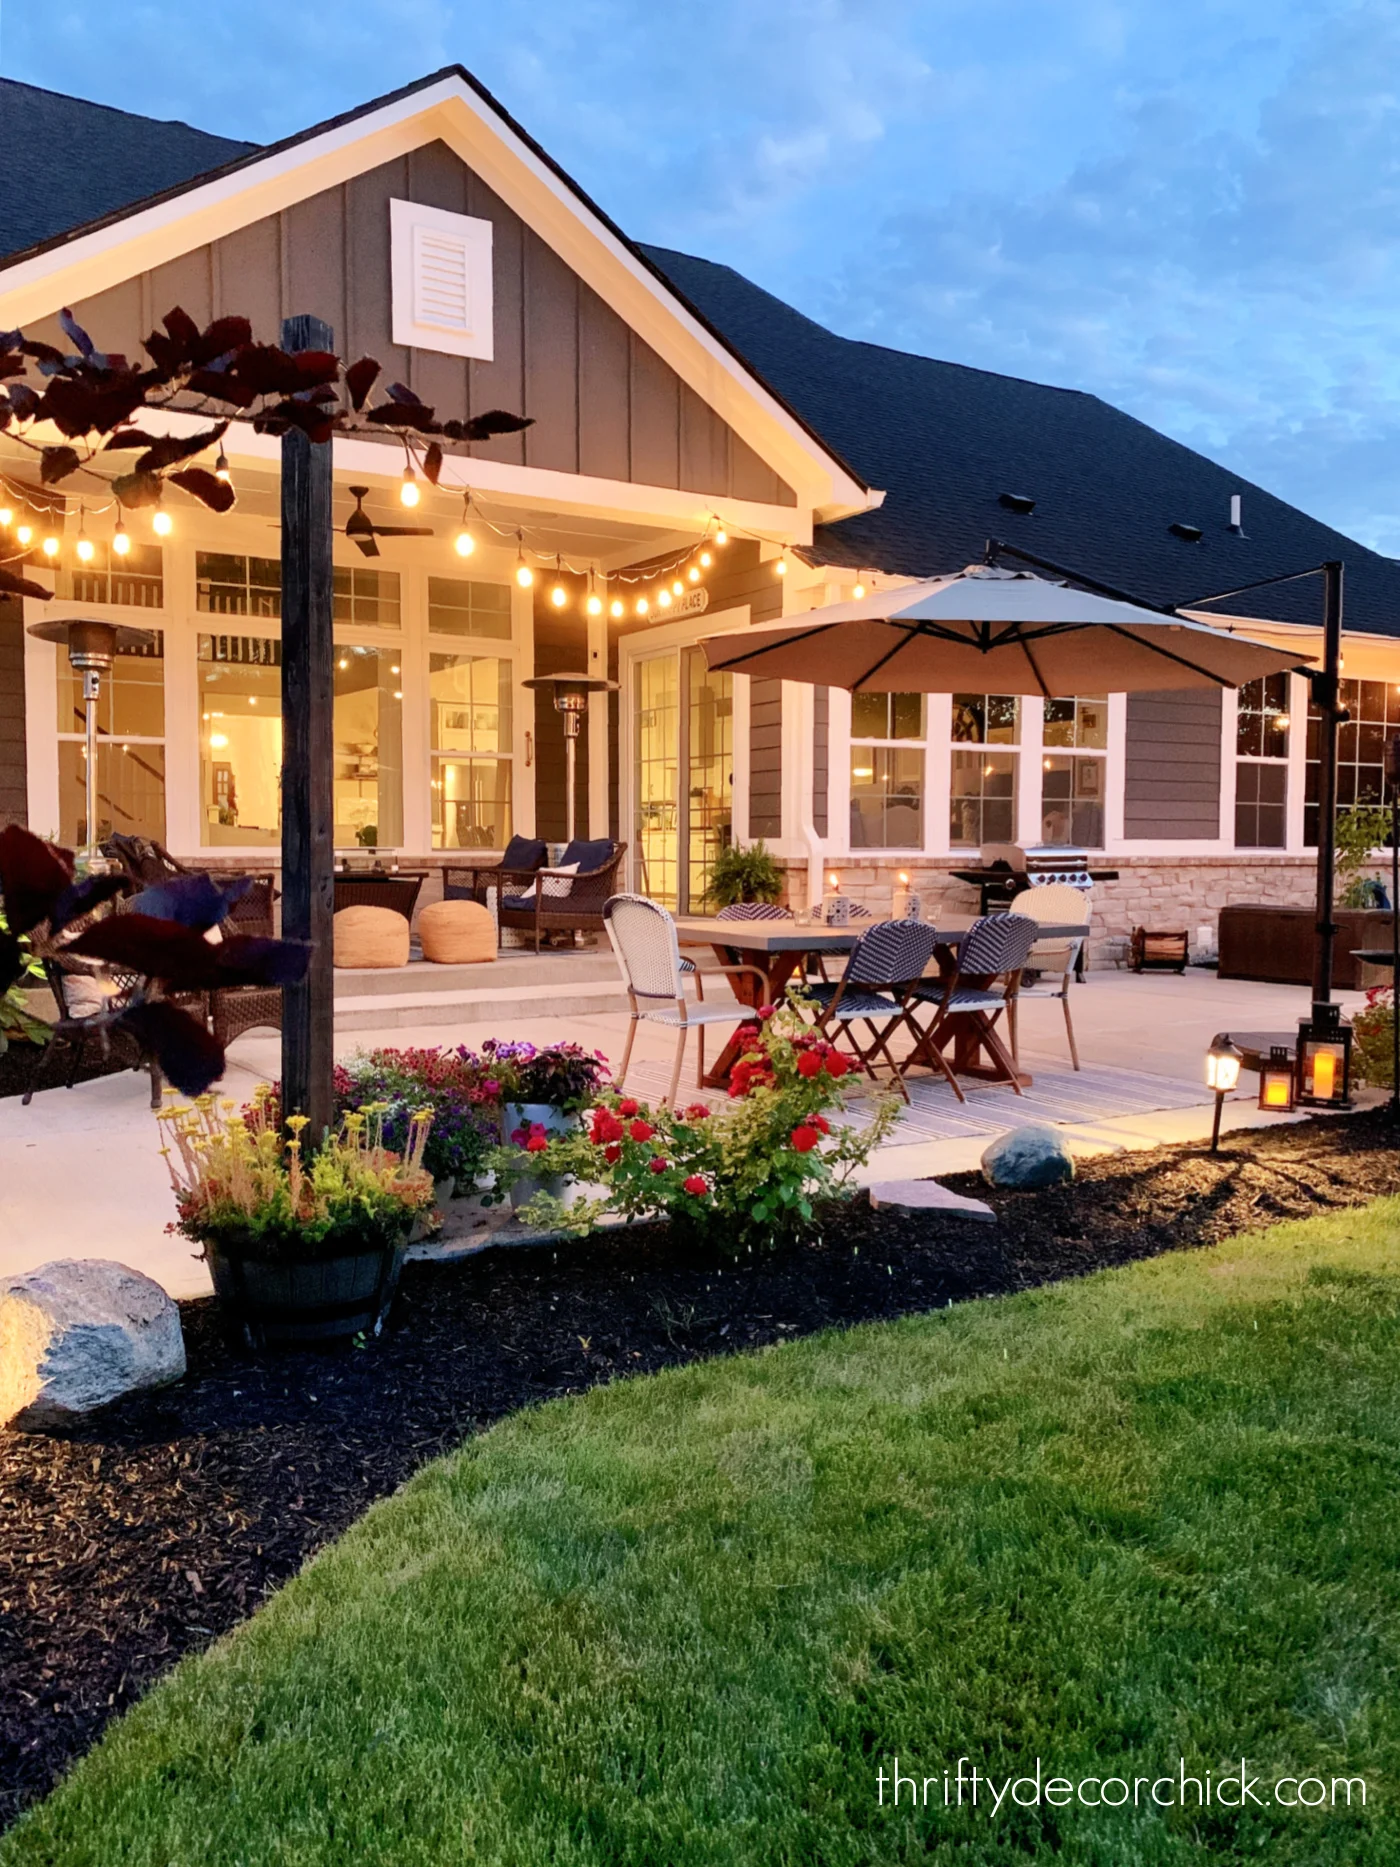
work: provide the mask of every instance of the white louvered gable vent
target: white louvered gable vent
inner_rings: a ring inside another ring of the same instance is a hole
[[[488,221],[399,200],[391,200],[393,339],[396,344],[486,360],[492,359],[492,224]]]

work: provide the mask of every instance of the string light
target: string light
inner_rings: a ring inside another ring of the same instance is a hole
[[[774,571],[776,576],[783,577],[787,574],[788,566],[786,555],[786,547],[775,562]]]
[[[152,527],[156,534],[162,537],[168,536],[173,528],[172,518],[163,508],[158,506],[152,518]]]
[[[716,520],[716,530],[714,536],[714,543],[719,546],[725,546],[728,542],[728,535],[722,524]]]
[[[60,542],[57,536],[50,534],[43,539],[42,548],[45,555],[51,559],[56,558],[60,549]]]
[[[589,591],[585,605],[585,609],[588,616],[595,617],[602,615],[604,608],[604,600],[602,596],[594,586],[593,579],[593,574],[590,570]]]
[[[400,500],[403,507],[414,508],[419,504],[420,493],[414,469],[411,464],[405,467],[400,488]]]
[[[699,584],[701,577],[701,573],[698,567],[692,565],[687,573],[689,580],[692,584]]]
[[[7,528],[11,525],[14,516],[13,511],[10,507],[4,506],[0,508],[0,527]]]
[[[523,534],[516,534],[520,540],[515,577],[517,584],[522,588],[529,588],[534,583],[534,572],[525,560],[523,545]]]
[[[33,529],[28,523],[23,523],[16,530],[16,539],[21,546],[27,548],[33,539]]]
[[[865,582],[858,580],[853,587],[853,596],[855,600],[860,600],[864,598],[867,592]]]
[[[112,551],[120,557],[124,557],[129,553],[131,546],[131,541],[123,523],[119,520],[116,526],[112,541]]]
[[[214,471],[216,478],[227,484],[231,483],[231,473],[226,455],[221,448],[216,460]]]
[[[635,614],[640,617],[644,617],[649,613],[650,605],[648,599],[644,596],[638,598],[635,604]]]
[[[94,545],[85,532],[85,512],[80,508],[78,537],[75,542],[75,552],[80,562],[85,564],[91,562],[94,556]]]
[[[684,595],[684,585],[681,579],[677,578],[673,582],[671,586],[671,594],[677,597]]]
[[[664,608],[669,608],[673,601],[671,591],[663,587],[658,593],[657,600],[659,607]]]
[[[475,549],[475,539],[469,527],[470,493],[464,495],[462,516],[454,542],[456,553],[462,558],[470,557]]]
[[[562,582],[562,564],[560,556],[556,553],[556,579],[550,591],[550,600],[555,609],[561,609],[568,603],[568,592]]]

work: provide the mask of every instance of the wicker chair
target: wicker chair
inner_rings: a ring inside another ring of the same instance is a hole
[[[76,1000],[75,984],[79,979],[96,980],[104,976],[102,969],[77,959],[64,960],[56,948],[41,952],[41,964],[62,1020],[70,1027],[65,1030],[55,1030],[47,1043],[37,1046],[32,1071],[22,1097],[22,1106],[28,1106],[39,1085],[45,1062],[67,1045],[71,1054],[63,1086],[70,1089],[74,1087],[91,1039],[97,1035],[99,1017],[109,1010],[117,1009],[135,981],[117,981],[117,989],[100,1005],[81,1006]],[[118,1029],[108,1029],[105,1034],[108,1045],[129,1057],[129,1068],[150,1074],[150,1107],[159,1108],[162,1097],[162,1075],[154,1058],[147,1058],[133,1038]]]
[[[116,832],[101,845],[101,852],[110,860],[118,863],[135,889],[153,886],[177,876],[194,872],[168,853],[162,844],[151,839]]]
[[[513,836],[498,863],[490,866],[445,869],[443,879],[443,899],[466,899],[488,906],[488,891],[494,887],[499,895],[523,892],[547,859],[547,846],[544,840]]]
[[[347,907],[365,905],[391,908],[410,921],[427,872],[371,873],[353,873],[336,874],[334,881],[334,911],[338,912]]]
[[[535,871],[529,894],[501,896],[498,909],[498,926],[533,933],[535,952],[540,951],[542,934],[554,932],[604,931],[604,908],[616,891],[616,878],[628,845],[604,839],[594,843],[574,842],[566,848],[560,868]]]
[[[686,998],[675,924],[667,910],[643,896],[617,895],[606,901],[603,922],[627,986],[631,1019],[616,1086],[624,1086],[639,1022],[646,1019],[675,1029],[677,1034],[672,1072],[666,1102],[675,1105],[687,1034],[694,1028],[697,1036],[697,1084],[704,1084],[704,1029],[711,1023],[741,1024],[753,1019],[752,1008],[741,1004],[722,1006],[690,1003]]]
[[[936,946],[935,929],[922,922],[906,919],[877,923],[861,934],[851,951],[839,982],[807,981],[804,992],[816,1004],[815,1027],[829,1037],[834,1028],[845,1037],[855,1057],[873,1081],[876,1076],[875,1062],[882,1058],[888,1064],[895,1084],[906,1102],[910,1101],[902,1070],[889,1047],[891,1034],[908,1021],[908,1007]],[[871,1040],[862,1046],[853,1027],[859,1022],[866,1026]]]

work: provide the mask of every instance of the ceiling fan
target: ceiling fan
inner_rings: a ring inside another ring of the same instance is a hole
[[[371,490],[365,486],[349,486],[348,490],[356,501],[356,509],[346,521],[345,535],[354,541],[363,554],[370,558],[380,555],[377,541],[378,537],[402,537],[409,536],[430,537],[435,535],[433,528],[426,526],[377,525],[363,510],[362,502]]]

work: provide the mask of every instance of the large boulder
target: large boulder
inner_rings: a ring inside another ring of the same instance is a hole
[[[29,1431],[49,1431],[74,1425],[90,1412],[134,1391],[164,1385],[184,1377],[186,1362],[178,1307],[157,1283],[120,1263],[99,1259],[57,1260],[0,1282],[0,1426]]]
[[[1048,1124],[1027,1124],[999,1135],[982,1154],[981,1165],[984,1176],[993,1186],[1011,1189],[1032,1189],[1049,1187],[1074,1178],[1075,1170],[1074,1158],[1060,1131]]]

